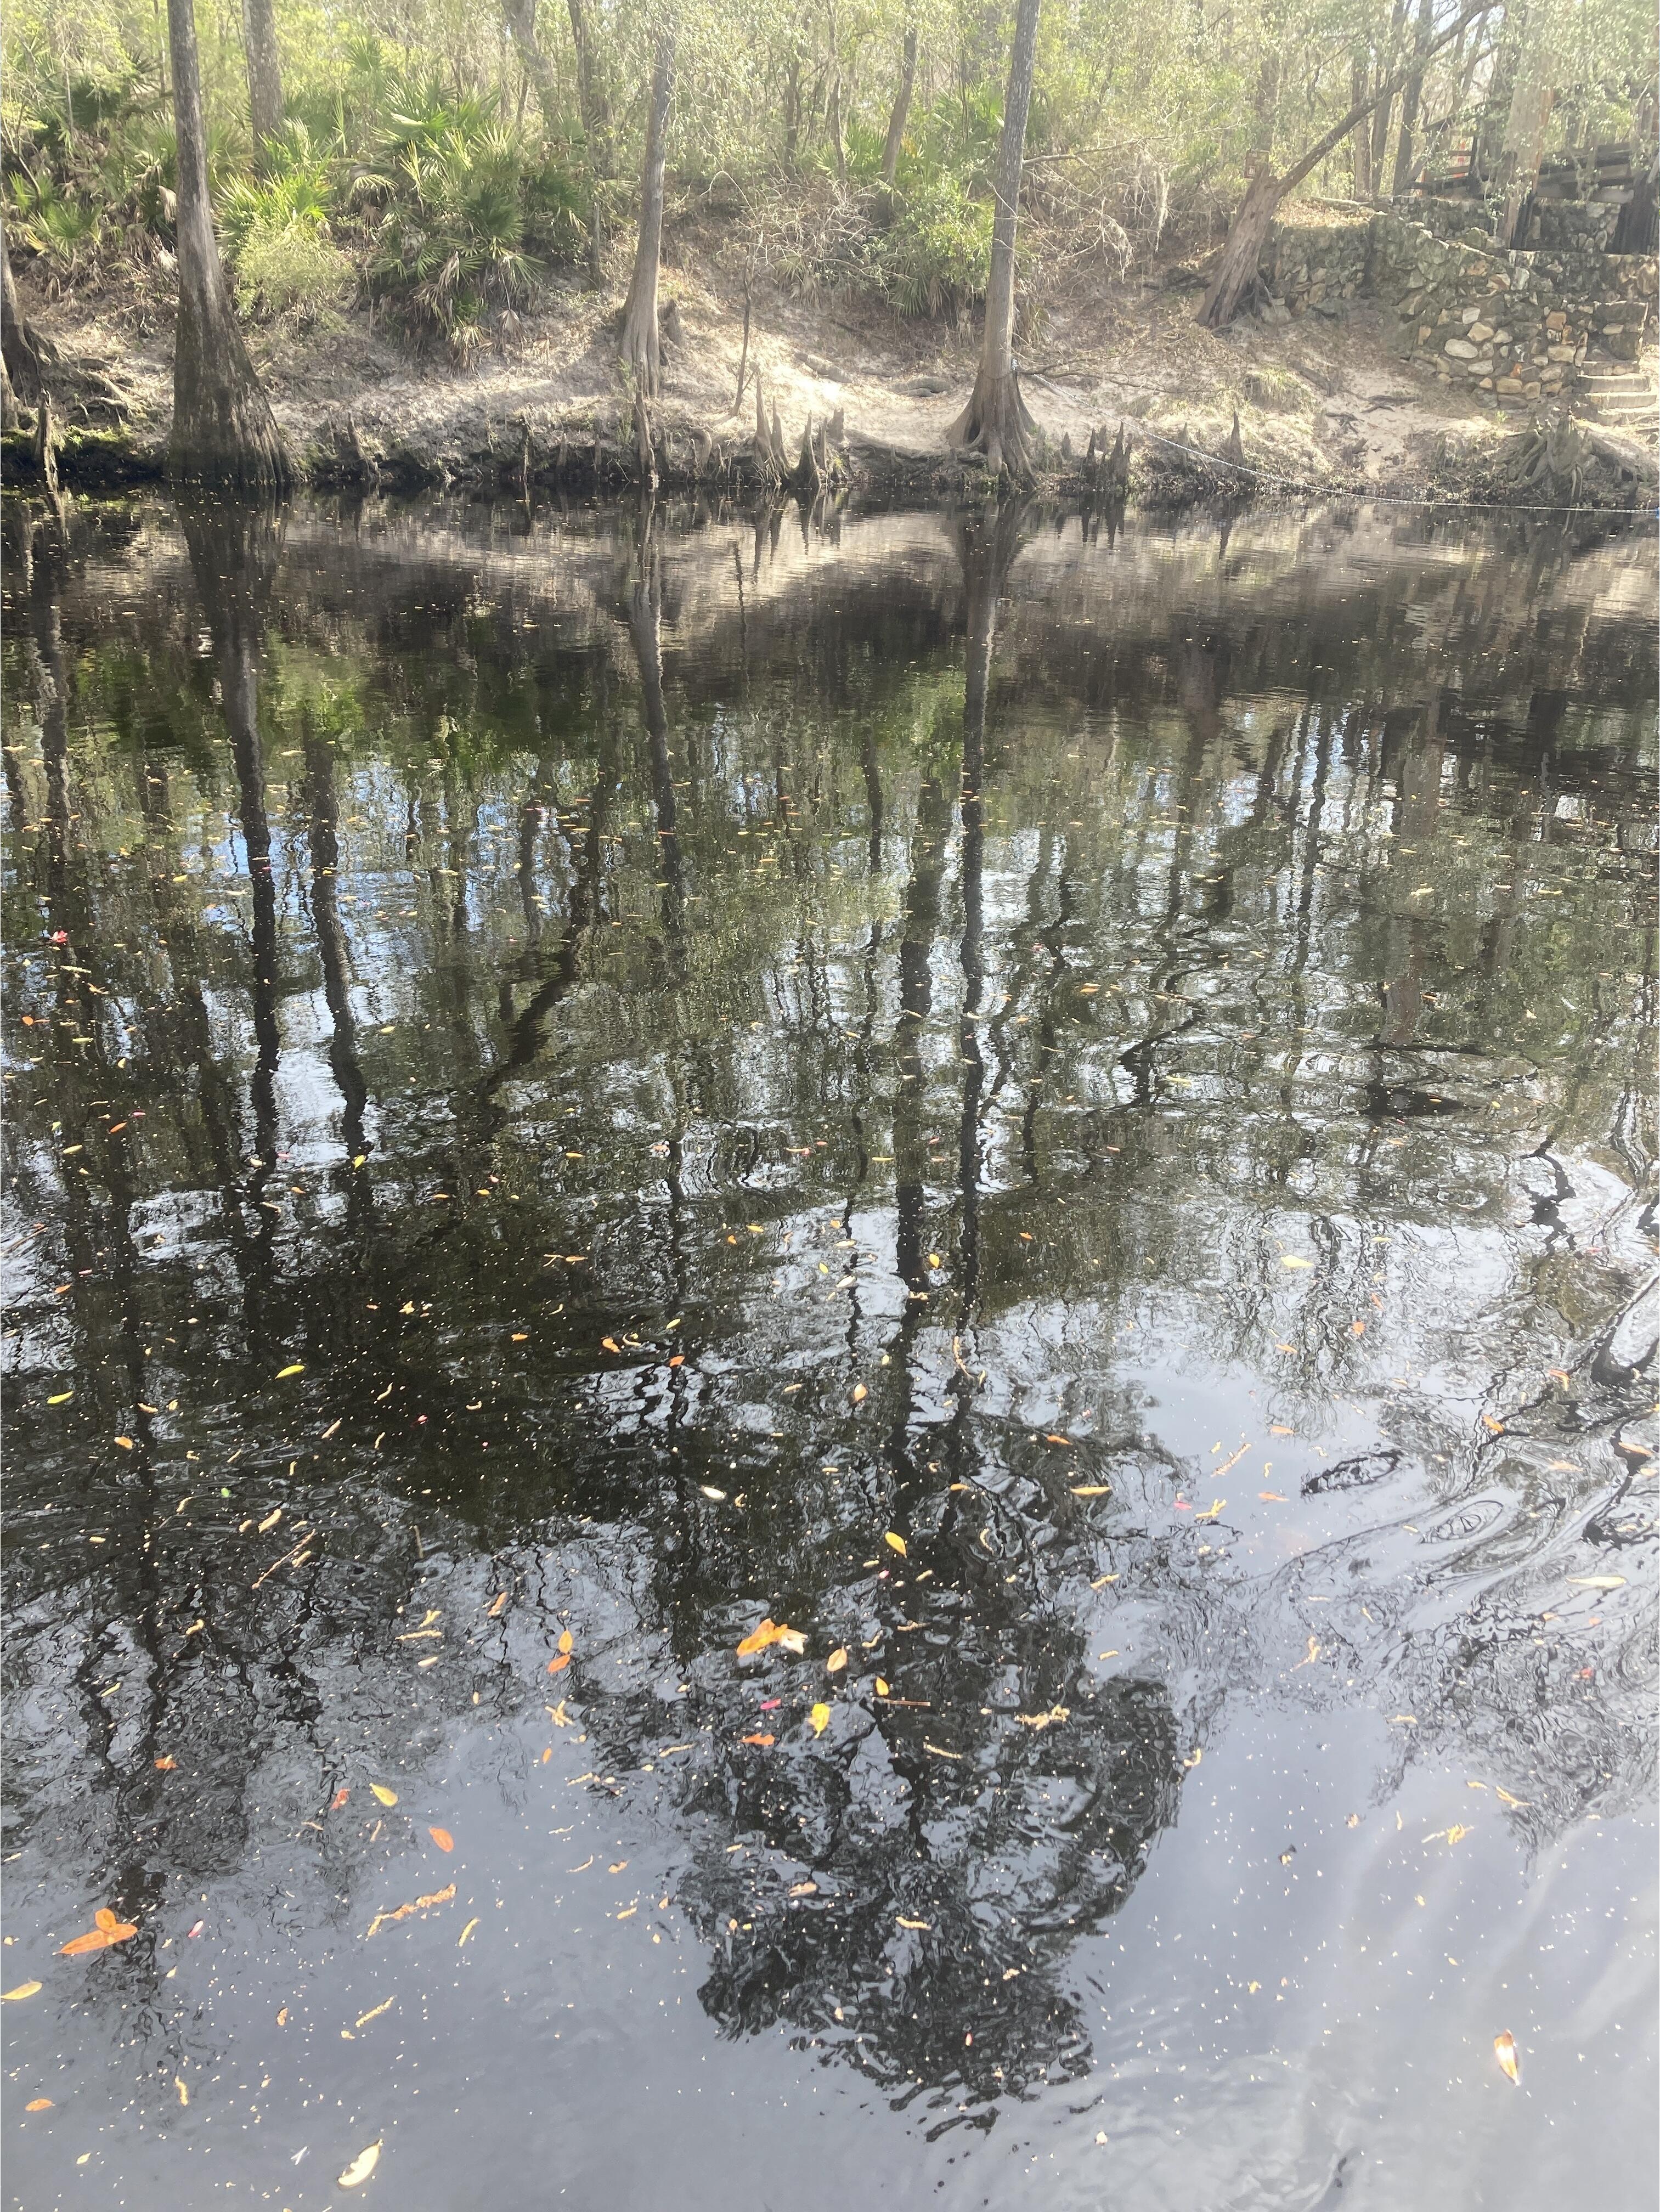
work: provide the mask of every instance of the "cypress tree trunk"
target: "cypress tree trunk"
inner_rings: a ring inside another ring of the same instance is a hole
[[[273,0],[242,0],[244,40],[249,90],[251,128],[257,149],[277,135],[283,118],[283,93],[280,60],[276,35]]]
[[[891,113],[885,146],[882,167],[882,181],[891,187],[894,181],[914,88],[917,59],[918,39],[916,26],[913,22],[906,29],[900,82]]]
[[[633,369],[638,387],[648,399],[657,397],[661,354],[658,307],[667,127],[673,80],[673,50],[666,40],[656,49],[643,167],[640,225],[633,271],[625,303],[619,357]]]
[[[0,227],[0,276],[3,284],[3,295],[0,303],[0,355],[12,388],[24,401],[33,403],[41,390],[40,364],[35,343],[22,319],[3,227]]]
[[[1036,428],[1021,398],[1013,356],[1014,263],[1025,130],[1031,94],[1040,0],[1018,0],[1006,102],[994,179],[995,208],[981,362],[968,405],[946,434],[948,443],[960,450],[983,452],[990,472],[1028,479],[1032,472],[1027,436]]]
[[[192,0],[167,0],[178,155],[177,234],[179,289],[174,382],[174,416],[169,456],[170,471],[176,479],[219,483],[256,491],[284,489],[292,477],[289,457],[234,319],[211,221]]]

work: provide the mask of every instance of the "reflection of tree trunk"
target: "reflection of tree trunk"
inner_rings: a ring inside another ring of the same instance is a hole
[[[250,1087],[256,1165],[248,1185],[249,1201],[260,1211],[260,1244],[268,1255],[277,1216],[260,1201],[274,1167],[277,1133],[276,1081],[281,1052],[277,1009],[277,925],[258,714],[258,676],[265,608],[274,578],[278,544],[278,523],[272,509],[186,503],[180,511],[195,581],[214,644],[223,718],[228,732],[239,789],[239,810],[251,886],[252,973],[251,1000],[257,1054]]]
[[[663,693],[660,636],[661,593],[660,556],[652,542],[649,520],[640,568],[629,596],[629,624],[640,675],[655,812],[658,863],[663,890],[662,921],[672,987],[678,988],[684,981],[684,900],[683,858],[678,833],[676,800]]]
[[[313,912],[323,972],[325,996],[333,1024],[328,1060],[344,1103],[343,1139],[349,1158],[357,1158],[365,1147],[363,1116],[368,1094],[358,1060],[355,1022],[350,1000],[350,954],[337,900],[338,816],[333,747],[307,720],[304,745],[313,870]]]

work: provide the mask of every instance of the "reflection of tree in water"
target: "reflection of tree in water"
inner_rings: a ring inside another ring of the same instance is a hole
[[[300,569],[266,635],[277,539],[259,517],[185,519],[197,592],[149,602],[139,645],[100,641],[63,547],[42,545],[9,641],[13,825],[29,823],[6,908],[34,1066],[12,1093],[12,1203],[54,1227],[18,1314],[11,1503],[40,1540],[13,1550],[14,1666],[69,1714],[79,1765],[32,1736],[22,1795],[133,1905],[237,1867],[261,1833],[262,1773],[284,1767],[295,1834],[326,1807],[348,1747],[436,1748],[480,1694],[522,1700],[504,1641],[397,1697],[398,1614],[444,1577],[542,1605],[547,1558],[575,1528],[629,1532],[635,1640],[661,1638],[691,1675],[760,1593],[854,1654],[817,1741],[793,1686],[775,1717],[698,1686],[715,1754],[679,1810],[698,1844],[682,1900],[713,1957],[704,2001],[734,2031],[787,2021],[890,2084],[970,2100],[1084,2063],[1063,1971],[1068,1944],[1115,1908],[1177,1802],[1178,1726],[1158,1679],[1091,1680],[1081,1585],[1122,1565],[1199,1668],[1207,1573],[1152,1520],[1183,1479],[1104,1348],[1149,1280],[1187,1287],[1197,1352],[1253,1361],[1278,1332],[1279,1238],[1293,1218],[1323,1256],[1304,1336],[1310,1398],[1366,1380],[1371,1225],[1430,1218],[1452,1168],[1502,1206],[1507,1162],[1460,1114],[1407,1114],[1418,1093],[1500,1098],[1523,1009],[1564,1007],[1527,1152],[1550,1187],[1491,1232],[1525,1293],[1536,1239],[1573,1257],[1566,1158],[1614,1132],[1636,1178],[1648,1000],[1578,992],[1628,918],[1639,862],[1552,810],[1621,773],[1625,705],[1570,743],[1562,695],[1593,626],[1557,645],[1458,587],[1444,626],[1503,630],[1485,653],[1533,703],[1493,732],[1439,678],[1411,705],[1422,647],[1393,570],[1311,671],[1295,623],[1152,595],[1130,604],[1110,645],[1007,584],[1021,519],[1005,509],[962,528],[959,569],[805,571],[799,599],[748,596],[698,611],[702,568],[648,520],[626,559],[567,548],[592,601],[548,628],[517,580],[482,615],[472,556]],[[1473,1679],[1491,1710],[1523,1711],[1534,1646],[1517,1601],[1472,1609],[1463,1646],[1414,1636],[1399,1574],[1351,1671],[1399,1679],[1423,1742],[1464,1729]],[[1585,1459],[1632,1407],[1636,1354],[1590,1364],[1572,1409]],[[1049,1457],[1022,1419],[1028,1391],[1069,1393],[1085,1374],[1095,1426],[1075,1462]],[[1547,1712],[1578,1697],[1572,1770],[1616,1771],[1603,1690],[1534,1680]],[[638,1763],[661,1717],[582,1686],[587,1724]],[[1444,1446],[1435,1407],[1401,1407],[1380,1484]],[[1297,1570],[1235,1644],[1267,1680]],[[1461,1313],[1440,1278],[1416,1285],[1414,1353]],[[1622,1496],[1588,1522],[1596,1544],[1637,1542],[1637,1503]],[[860,1565],[885,1528],[908,1538],[903,1589]],[[1572,1516],[1565,1484],[1529,1494],[1530,1542]],[[1462,939],[1472,881],[1511,887]],[[1023,699],[1019,734],[987,726],[995,690]],[[77,1399],[48,1418],[49,1376],[72,1364]],[[322,1911],[350,1886],[320,1841]],[[1527,895],[1570,881],[1547,933]],[[1112,1484],[1110,1506],[1068,1494],[1081,1473]],[[1105,733],[1077,767],[1076,714]],[[148,1929],[116,1971],[151,1972]],[[1383,827],[1411,858],[1397,890]]]

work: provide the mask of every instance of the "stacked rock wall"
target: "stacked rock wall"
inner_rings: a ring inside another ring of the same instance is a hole
[[[1648,257],[1608,254],[1606,209],[1564,204],[1547,209],[1551,217],[1576,217],[1547,226],[1552,243],[1529,252],[1498,251],[1469,229],[1450,238],[1429,224],[1388,210],[1341,222],[1276,224],[1259,264],[1271,320],[1306,314],[1341,315],[1353,297],[1372,296],[1393,309],[1399,320],[1396,350],[1432,362],[1440,381],[1465,385],[1490,404],[1519,406],[1574,392],[1592,339],[1617,357],[1634,359],[1656,307],[1657,264]],[[1450,204],[1413,202],[1414,216]]]

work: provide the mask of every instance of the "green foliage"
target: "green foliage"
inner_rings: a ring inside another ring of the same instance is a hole
[[[234,176],[219,194],[216,210],[222,243],[233,268],[237,303],[246,315],[298,322],[312,320],[343,295],[353,277],[352,264],[331,237],[330,218],[334,199],[333,164],[313,147],[309,129],[300,118],[289,117],[281,132],[265,147],[263,172]]]

